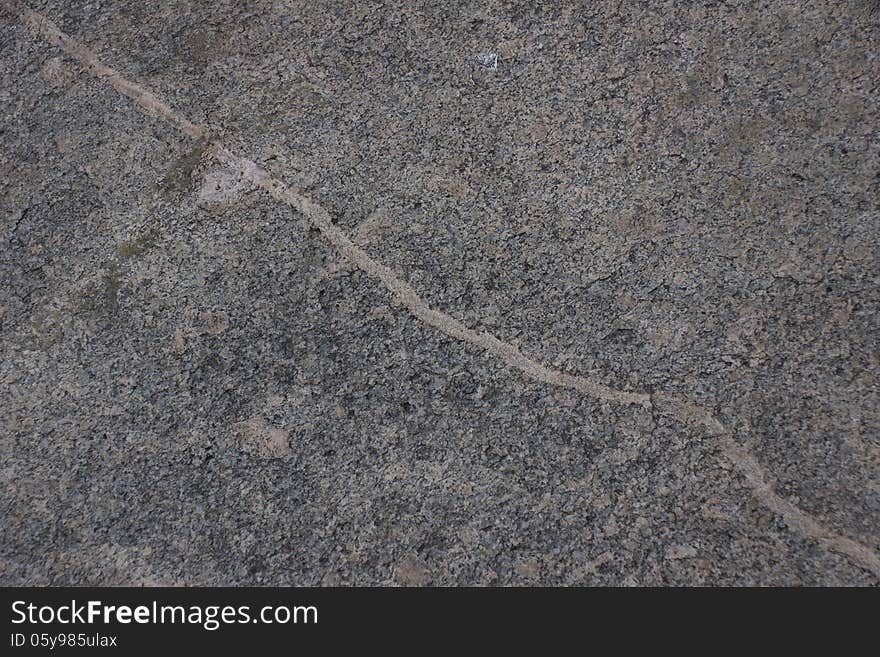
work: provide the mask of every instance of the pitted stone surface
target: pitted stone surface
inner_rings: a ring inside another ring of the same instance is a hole
[[[149,116],[0,9],[0,184],[1,509],[0,580],[5,584],[875,584],[879,574],[795,529],[756,496],[705,430],[659,407],[622,406],[542,383],[419,321],[362,271],[344,260],[304,217],[210,157],[204,146]],[[879,13],[874,2],[797,3],[592,3],[586,10],[543,10],[530,3],[271,4],[272,8],[170,3],[153,12],[134,4],[34,2],[32,8],[236,151],[319,203],[360,248],[412,285],[428,305],[514,346],[535,363],[623,390],[670,394],[710,409],[771,478],[776,493],[828,529],[876,554],[880,543],[880,404],[877,396],[880,197]]]

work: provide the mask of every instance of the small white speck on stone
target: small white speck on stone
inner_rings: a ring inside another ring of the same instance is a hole
[[[498,54],[494,52],[487,52],[485,53],[480,53],[477,58],[478,62],[483,66],[489,68],[493,70],[497,70],[498,64]]]

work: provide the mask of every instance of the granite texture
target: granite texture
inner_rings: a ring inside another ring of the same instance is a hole
[[[609,402],[540,381],[421,321],[329,243],[304,216],[220,164],[203,144],[150,115],[22,24],[13,7],[0,5],[0,584],[878,585],[880,573],[797,529],[756,496],[710,434],[672,414]],[[854,540],[876,559],[880,544],[880,56],[880,7],[874,1],[812,2],[270,2],[54,2],[29,3],[107,64],[325,208],[353,242],[413,286],[428,305],[516,347],[532,361],[626,391],[670,394],[709,407],[771,477],[774,491],[832,534]]]

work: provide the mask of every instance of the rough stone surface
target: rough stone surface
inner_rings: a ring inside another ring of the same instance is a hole
[[[613,404],[537,382],[420,322],[364,273],[344,260],[301,215],[241,181],[196,143],[143,112],[54,47],[34,37],[0,5],[0,584],[616,584],[878,584],[880,575],[790,527],[752,495],[710,437],[672,416]],[[829,529],[876,552],[880,546],[880,322],[880,9],[874,0],[829,2],[469,2],[73,3],[56,0],[30,4],[108,63],[322,206],[357,244],[411,283],[431,306],[514,345],[535,361],[625,390],[669,392],[712,408],[773,478],[774,490]]]

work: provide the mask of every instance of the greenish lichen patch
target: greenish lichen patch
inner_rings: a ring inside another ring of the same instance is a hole
[[[118,295],[121,284],[121,276],[119,270],[115,265],[111,265],[105,273],[103,277],[103,281],[104,285],[102,291],[102,295],[105,305],[114,312],[118,306]]]
[[[169,169],[159,184],[160,191],[167,196],[177,196],[190,190],[193,185],[192,174],[205,151],[205,143],[197,142],[193,148],[175,161]]]
[[[157,240],[158,234],[156,228],[150,228],[139,235],[130,241],[119,243],[116,247],[116,253],[119,258],[126,259],[138,257],[154,246]]]

